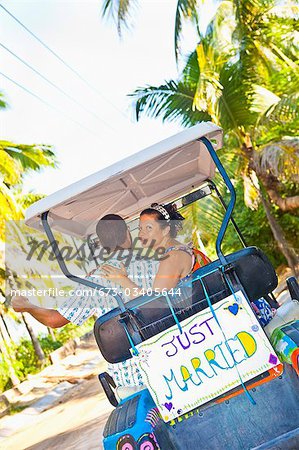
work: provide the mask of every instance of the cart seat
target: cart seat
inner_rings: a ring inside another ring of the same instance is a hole
[[[216,303],[230,295],[231,291],[222,273],[220,260],[216,260],[207,265],[202,267],[195,271],[187,282],[180,284],[180,293],[176,295],[169,295],[168,299],[164,296],[141,296],[126,303],[127,311],[123,314],[119,308],[115,308],[97,320],[94,327],[95,339],[104,358],[111,363],[117,363],[132,357],[130,350],[131,346],[127,335],[128,331],[135,344],[142,342],[174,325],[175,321],[167,302],[170,301],[177,317],[181,321],[208,307],[200,278],[204,276],[204,282],[212,304]],[[229,277],[235,291],[242,289],[250,301],[256,300],[272,292],[276,287],[278,282],[276,274],[269,260],[261,250],[255,247],[249,247],[226,256]]]

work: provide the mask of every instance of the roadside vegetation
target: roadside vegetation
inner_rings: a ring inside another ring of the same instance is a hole
[[[50,355],[53,351],[61,347],[71,339],[82,336],[93,329],[94,321],[92,317],[80,327],[73,324],[68,324],[60,330],[54,330],[53,334],[43,335],[38,335],[37,338],[44,356],[43,361],[41,365],[31,339],[25,337],[21,338],[17,345],[12,342],[10,342],[8,346],[6,340],[8,358],[0,364],[0,393],[9,389],[26,379],[28,374],[33,374],[37,373],[43,368],[51,364]],[[12,371],[13,371],[18,380],[18,383],[13,383],[11,375]]]

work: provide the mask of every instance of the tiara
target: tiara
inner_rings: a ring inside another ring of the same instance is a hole
[[[169,221],[170,221],[170,216],[168,212],[162,205],[157,204],[153,206],[151,206],[151,209],[153,209],[161,213],[166,220]]]

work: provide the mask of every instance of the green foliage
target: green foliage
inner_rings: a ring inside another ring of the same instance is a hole
[[[184,20],[188,19],[195,23],[198,30],[199,20],[197,10],[197,6],[198,0],[178,0],[177,3],[175,19],[175,34],[174,38],[175,50],[176,59],[178,59],[180,47],[180,41],[183,25]]]
[[[7,104],[4,98],[3,92],[2,94],[0,91],[0,109],[3,109],[7,107]]]
[[[34,171],[39,171],[46,167],[57,167],[57,161],[54,153],[50,146],[41,144],[42,145],[30,144],[32,145],[22,144],[18,144],[13,142],[0,139],[0,240],[4,241],[5,220],[19,220],[23,218],[23,209],[30,200],[28,195],[24,203],[20,194],[20,188],[22,185],[24,175]],[[7,106],[3,99],[3,95],[0,91],[0,109]]]
[[[26,338],[22,338],[18,344],[10,346],[10,352],[12,365],[20,381],[24,381],[28,374],[33,374],[37,373],[41,370],[39,366],[32,342]],[[93,318],[89,318],[81,327],[70,323],[58,330],[54,330],[56,341],[53,340],[49,335],[45,336],[39,336],[39,341],[46,357],[46,365],[50,364],[49,354],[70,340],[76,337],[80,337],[93,329],[94,322]],[[8,365],[5,361],[1,361],[1,354],[0,357],[0,393],[12,387],[11,381],[9,375]]]
[[[23,411],[26,407],[27,409],[27,405],[19,406],[14,405],[10,405],[9,408],[9,410],[7,414],[12,415],[16,414]]]
[[[234,216],[248,246],[256,246],[263,250],[269,258],[276,269],[281,263],[285,263],[285,259],[279,251],[275,240],[272,233],[264,210],[260,203],[256,210],[251,210],[248,208],[244,207],[244,190],[242,180],[239,180],[235,185],[237,197]],[[236,246],[240,248],[241,247],[237,240],[236,233],[231,225],[230,225],[224,240],[224,251],[232,252],[236,250]]]
[[[74,324],[70,323],[69,323],[60,329],[58,330],[54,330],[54,333],[56,338],[62,345],[68,341],[68,340],[83,336],[85,334],[93,329],[94,322],[94,318],[90,318],[83,324],[80,327]]]
[[[234,215],[250,244],[259,246],[267,252],[276,267],[287,258],[289,265],[295,267],[296,255],[292,250],[295,246],[298,233],[298,222],[294,219],[298,188],[298,175],[294,169],[298,163],[298,90],[299,82],[298,49],[295,44],[298,38],[297,26],[299,8],[293,2],[270,0],[229,0],[219,2],[217,12],[207,28],[206,34],[200,38],[195,51],[189,55],[182,73],[174,80],[168,80],[159,86],[140,87],[132,94],[137,120],[143,114],[164,120],[177,121],[187,127],[195,124],[202,120],[211,120],[224,129],[225,151],[221,152],[230,176],[234,179],[238,197]],[[210,257],[216,257],[214,245],[221,221],[214,198],[203,200],[204,207],[199,206],[199,219],[194,219],[194,211],[186,210],[189,222],[186,226],[193,237],[198,238],[194,229],[196,225],[200,231],[200,238],[206,246]],[[273,203],[267,210],[272,217],[271,224],[272,230],[280,245],[274,241],[264,210],[259,204],[263,191]],[[233,229],[229,227],[223,246],[224,251],[233,251],[238,248],[233,237]],[[287,204],[283,209],[292,211],[292,216],[279,211],[276,205]],[[245,205],[255,210],[247,209]]]
[[[0,393],[11,387],[11,383],[9,375],[8,366],[6,362],[3,359],[2,355],[0,355]]]
[[[22,338],[19,344],[15,350],[15,357],[19,364],[18,367],[14,367],[18,376],[22,382],[30,372],[32,374],[38,372],[38,362],[34,350],[32,343],[29,339]]]
[[[193,110],[193,103],[194,93],[192,90],[192,86],[171,80],[162,85],[155,87],[148,86],[144,88],[136,89],[132,96],[134,97],[136,116],[138,121],[142,113],[146,113],[149,117],[162,117],[162,121],[167,120],[171,121],[175,120],[179,120],[182,125],[187,126],[191,126],[201,121],[206,121],[211,119],[208,113],[196,110]]]
[[[24,380],[27,376],[29,374],[37,373],[40,369],[33,345],[31,341],[25,338],[22,338],[15,351],[15,356],[20,364],[17,371],[17,375],[19,376],[20,380]],[[51,352],[52,352],[63,345],[62,341],[57,340],[56,342],[52,340],[48,335],[44,337],[39,337],[39,341],[46,357],[47,358],[46,365],[50,364],[49,356]]]
[[[10,373],[9,364],[12,366],[16,374],[20,380],[25,379],[22,378],[23,364],[16,356],[16,351],[18,347],[11,343],[8,349],[8,345],[7,347],[8,354],[5,358],[2,353],[0,355],[0,393],[5,390],[12,388],[12,383],[10,377]],[[6,359],[9,358],[9,361]]]
[[[8,141],[0,140],[0,155],[1,157],[0,172],[4,177],[4,182],[10,186],[20,183],[23,175],[31,171],[38,171],[45,167],[56,167],[56,160],[55,155],[50,146],[42,145],[32,145],[18,144]]]
[[[116,24],[119,36],[121,36],[123,27],[126,27],[128,20],[131,16],[130,10],[133,2],[129,0],[104,0],[102,8],[102,15],[104,16],[106,15],[112,17]]]
[[[236,193],[236,203],[233,215],[240,230],[248,246],[257,246],[268,256],[275,268],[286,263],[285,259],[279,250],[270,228],[265,212],[261,204],[254,210],[244,207],[244,188],[242,179],[234,182]],[[187,236],[186,241],[190,240],[190,236],[193,236],[193,242],[198,248],[198,243],[194,234],[194,229],[199,230],[199,235],[204,245],[207,254],[212,260],[217,258],[215,243],[224,213],[223,209],[217,197],[214,193],[213,195],[205,198],[194,204],[184,208],[181,212],[186,219],[184,223],[184,235]],[[294,248],[298,247],[299,237],[299,217],[291,214],[282,214],[277,207],[274,213],[275,217],[283,228],[288,236],[290,245]],[[230,253],[242,248],[236,232],[232,224],[230,223],[224,238],[222,249],[225,254]],[[228,196],[225,190],[224,186],[220,186],[220,190],[227,203],[228,201]]]
[[[48,335],[46,336],[40,337],[38,338],[41,345],[43,351],[46,357],[48,357],[50,354],[52,352],[63,345],[63,342],[59,339],[56,341],[55,341],[51,338],[52,337]]]

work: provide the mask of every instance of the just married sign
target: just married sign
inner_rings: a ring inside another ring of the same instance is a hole
[[[241,291],[214,304],[214,310],[221,328],[213,316],[212,311],[208,308],[181,322],[182,334],[176,325],[144,342],[137,346],[139,354],[136,358],[147,386],[163,418],[167,422],[217,397],[241,384],[240,376],[244,382],[255,377],[259,374],[277,365],[279,361],[274,351]]]

